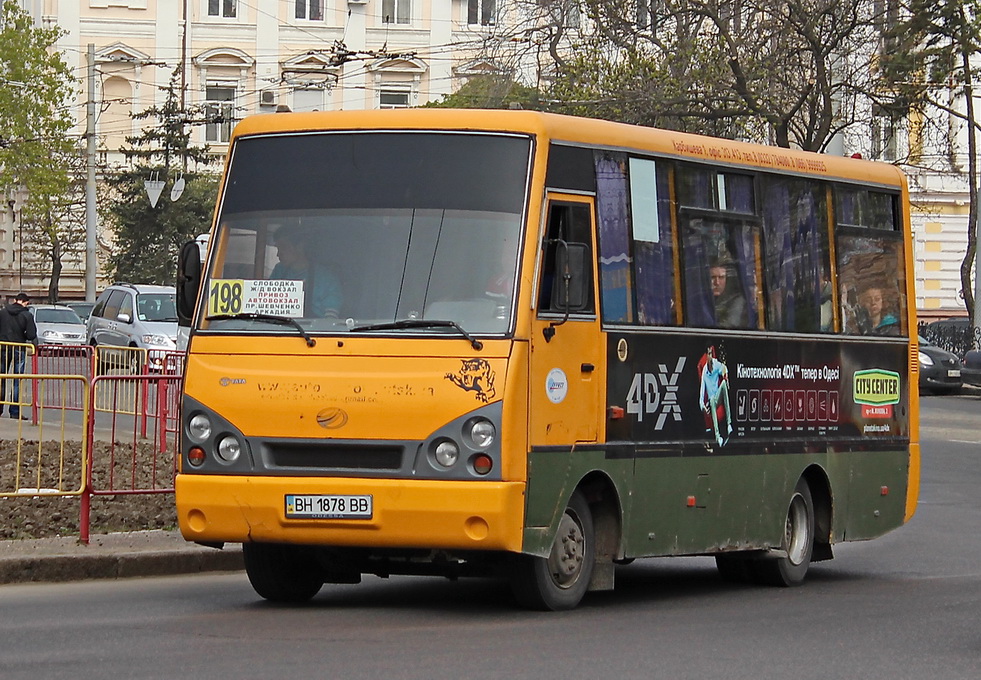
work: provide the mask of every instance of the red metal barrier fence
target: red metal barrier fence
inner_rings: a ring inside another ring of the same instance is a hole
[[[76,495],[80,497],[79,540],[88,544],[91,524],[92,498],[100,496],[173,493],[179,450],[179,410],[184,361],[184,352],[147,353],[133,348],[39,346],[24,364],[25,373],[0,375],[7,382],[6,398],[0,401],[5,406],[19,406],[27,421],[5,419],[0,435],[13,443],[10,462],[0,460],[0,496]],[[12,399],[13,384],[19,387],[17,400]],[[26,356],[35,348],[25,346]]]
[[[100,402],[100,406],[93,409],[89,419],[87,439],[90,453],[85,486],[81,498],[80,523],[80,541],[89,542],[91,501],[93,496],[173,493],[179,453],[179,440],[176,435],[182,376],[145,374],[132,376],[98,376],[91,381],[92,403]]]

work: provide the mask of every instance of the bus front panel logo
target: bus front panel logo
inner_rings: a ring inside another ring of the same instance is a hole
[[[338,429],[344,426],[348,421],[348,415],[344,410],[334,407],[329,407],[320,411],[317,415],[317,421],[320,426],[326,429]]]

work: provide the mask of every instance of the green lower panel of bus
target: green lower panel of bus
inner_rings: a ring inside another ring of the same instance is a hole
[[[823,543],[870,539],[882,535],[904,523],[909,465],[909,451],[850,451],[846,453],[802,453],[798,454],[618,456],[612,449],[571,452],[553,449],[531,452],[529,459],[529,481],[523,551],[541,555],[547,554],[563,508],[574,490],[582,488],[596,516],[613,517],[617,522],[598,523],[597,530],[616,534],[597,539],[620,546],[620,557],[698,554],[732,550],[749,550],[779,547],[785,530],[789,501],[800,478],[806,479],[813,498],[817,526],[816,541]]]

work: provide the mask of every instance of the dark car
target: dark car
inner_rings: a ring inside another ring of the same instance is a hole
[[[981,351],[977,350],[970,350],[965,355],[962,361],[961,371],[962,373],[962,380],[964,384],[976,386],[981,386]]]
[[[74,301],[59,301],[57,304],[66,306],[74,310],[79,317],[83,322],[87,321],[92,309],[95,304],[94,302]]]
[[[939,394],[958,392],[962,385],[961,362],[956,355],[932,344],[919,335],[919,388],[921,392]]]

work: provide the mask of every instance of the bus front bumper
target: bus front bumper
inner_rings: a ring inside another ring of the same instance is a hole
[[[521,551],[525,484],[517,482],[476,482],[347,478],[261,477],[179,474],[176,480],[176,500],[179,526],[185,539],[196,542],[262,542],[357,547],[452,549]],[[286,517],[286,495],[329,495],[372,496],[372,514],[371,519],[291,519]]]

